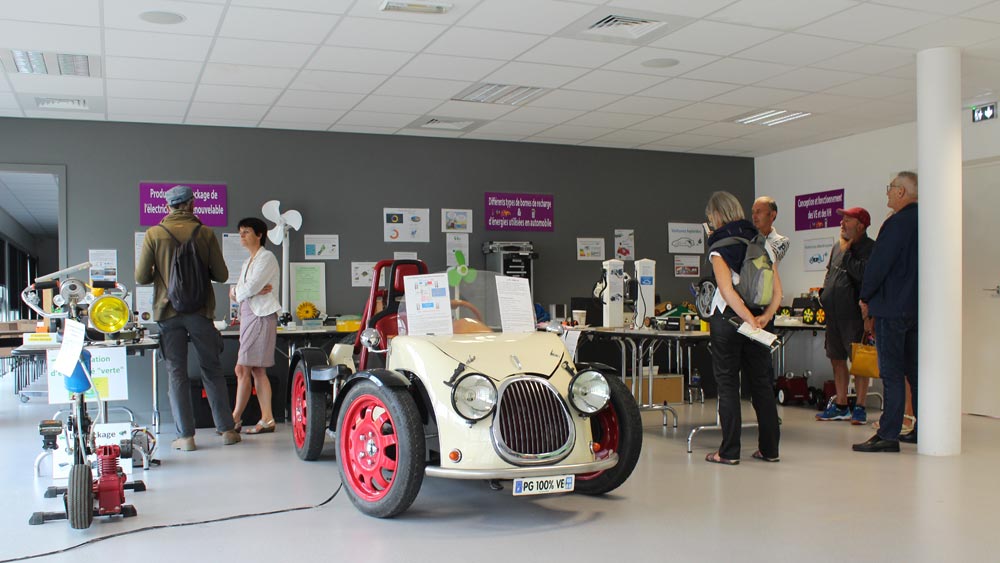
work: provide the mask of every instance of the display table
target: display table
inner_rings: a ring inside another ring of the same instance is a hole
[[[779,336],[779,342],[775,357],[774,368],[775,374],[778,376],[785,374],[785,349],[788,343],[796,333],[804,331],[811,331],[815,337],[820,331],[826,331],[825,325],[819,324],[807,324],[802,322],[800,318],[794,317],[787,317],[777,316],[774,320],[775,333]]]

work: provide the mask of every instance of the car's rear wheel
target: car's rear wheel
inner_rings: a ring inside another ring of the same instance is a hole
[[[417,407],[411,395],[404,389],[377,385],[369,381],[362,381],[350,388],[345,397],[337,425],[337,455],[341,477],[348,495],[354,505],[365,514],[381,518],[393,517],[405,511],[414,501],[422,484],[425,466],[424,433]]]
[[[598,457],[607,456],[613,451],[619,455],[619,462],[612,468],[598,472],[577,475],[575,490],[583,494],[596,495],[604,494],[613,490],[625,482],[635,468],[641,451],[642,441],[642,423],[638,407],[631,393],[619,377],[611,375],[607,377],[611,392],[609,404],[591,418],[591,425],[594,441],[601,445],[601,450],[597,452]]]
[[[305,380],[307,376],[303,363],[299,361],[294,371],[292,381],[291,406],[291,417],[293,437],[293,444],[298,457],[303,460],[312,461],[318,459],[322,451],[325,437],[327,409],[327,397],[325,392],[310,391]]]

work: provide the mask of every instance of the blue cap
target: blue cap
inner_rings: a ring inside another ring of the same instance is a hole
[[[171,188],[166,192],[165,197],[169,206],[175,206],[189,201],[194,198],[192,189],[190,187],[182,185],[178,185]]]

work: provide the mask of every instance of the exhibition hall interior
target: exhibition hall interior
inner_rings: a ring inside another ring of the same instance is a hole
[[[0,563],[115,557],[265,560],[363,558],[368,561],[733,560],[989,560],[1000,448],[1000,352],[992,338],[1000,300],[1000,254],[991,225],[1000,202],[1000,0],[55,0],[7,2],[0,14],[0,485],[9,506],[0,515]]]

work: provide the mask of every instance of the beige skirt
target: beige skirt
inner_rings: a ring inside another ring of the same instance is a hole
[[[237,364],[250,367],[270,367],[274,365],[277,319],[277,315],[274,313],[260,318],[254,314],[249,304],[249,300],[245,300],[241,303],[240,316],[240,343]]]

